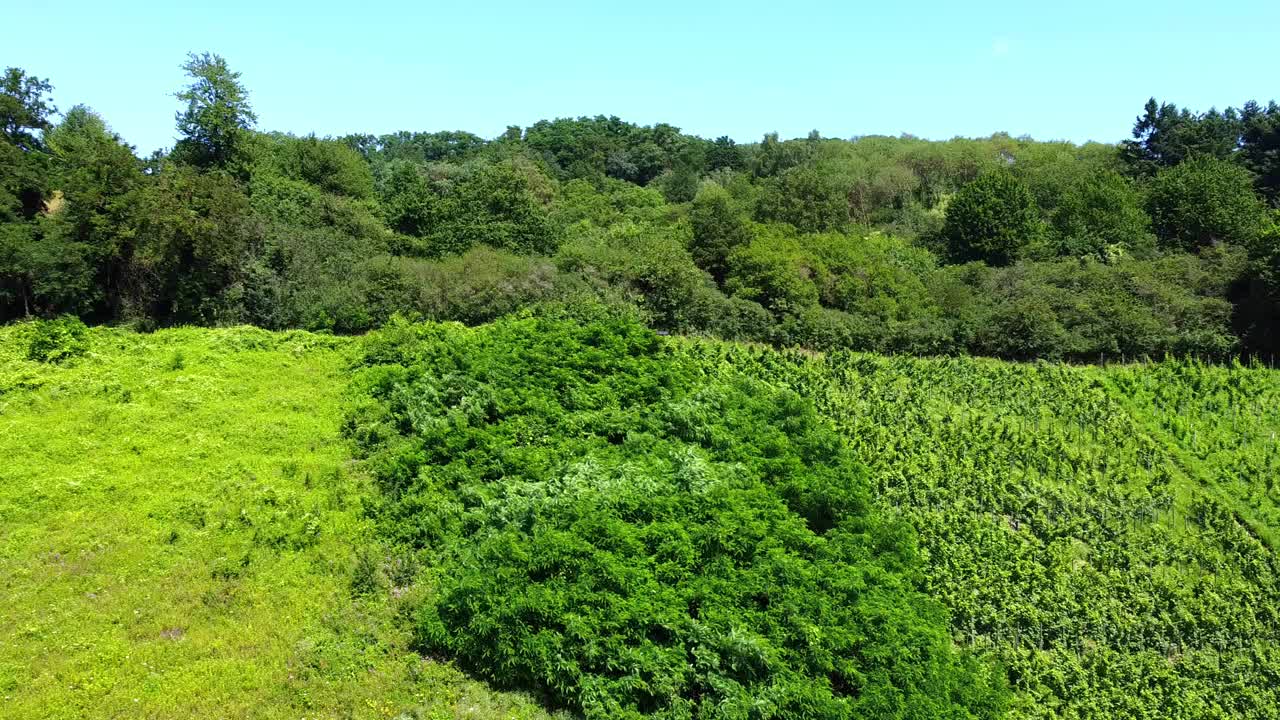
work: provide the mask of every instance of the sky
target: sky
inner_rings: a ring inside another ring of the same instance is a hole
[[[41,15],[46,22],[5,34],[0,67],[16,66],[52,82],[59,109],[88,104],[141,153],[173,145],[176,92],[186,82],[181,67],[188,52],[215,51],[241,74],[263,130],[336,136],[356,132],[467,130],[487,138],[546,118],[606,114],[641,124],[666,122],[698,135],[756,142],[766,131],[797,138],[816,128],[825,137],[905,133],[935,139],[1006,132],[1043,139],[1114,142],[1125,139],[1148,96],[1196,109],[1242,105],[1248,99],[1280,99],[1280,2],[1265,0],[1144,4],[1083,0],[1073,3],[999,2],[708,2],[665,0],[627,3],[494,0],[484,3],[389,0],[361,3],[226,0],[218,3],[65,0]]]

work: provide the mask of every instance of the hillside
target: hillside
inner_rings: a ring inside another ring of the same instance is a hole
[[[249,329],[178,329],[144,335],[102,327],[89,332],[87,354],[56,365],[26,359],[30,324],[0,329],[0,631],[0,695],[15,717],[397,717],[544,717],[548,709],[599,717],[882,717],[889,707],[908,717],[1108,718],[1268,718],[1279,705],[1280,492],[1275,488],[1280,372],[1179,361],[1098,367],[956,358],[926,359],[839,352],[821,355],[655,335],[628,318],[514,318],[475,328],[397,323],[361,339]]]

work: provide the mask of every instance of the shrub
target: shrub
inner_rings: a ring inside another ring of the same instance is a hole
[[[555,259],[562,273],[575,274],[598,288],[620,288],[647,312],[656,328],[679,332],[703,330],[711,323],[709,302],[716,293],[711,278],[695,265],[682,236],[689,230],[683,226],[676,234],[653,224],[624,221],[603,229],[587,224],[576,225],[572,238],[565,243]]]
[[[409,307],[420,312],[424,317],[437,320],[455,320],[470,324],[484,323],[523,308],[564,297],[572,291],[573,279],[560,273],[550,259],[537,256],[524,256],[485,247],[476,247],[461,255],[434,261],[403,259],[398,261],[406,272],[414,297]]]
[[[27,357],[32,360],[48,363],[59,363],[85,354],[89,348],[88,330],[84,323],[74,316],[63,316],[50,320],[39,320],[32,323],[30,337],[27,348]]]
[[[816,306],[819,301],[819,287],[825,284],[830,277],[825,263],[799,238],[776,227],[763,232],[747,245],[738,247],[729,257],[726,292],[758,303],[776,313],[797,312],[805,308]]]

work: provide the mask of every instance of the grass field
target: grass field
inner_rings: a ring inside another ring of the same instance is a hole
[[[546,715],[523,697],[494,693],[451,668],[408,653],[393,591],[361,595],[351,591],[356,558],[372,540],[361,507],[368,485],[348,464],[349,451],[339,435],[347,340],[301,333],[274,334],[254,329],[178,329],[147,335],[102,328],[91,331],[89,355],[60,366],[25,360],[24,326],[0,328],[0,718],[382,718],[534,718]]]

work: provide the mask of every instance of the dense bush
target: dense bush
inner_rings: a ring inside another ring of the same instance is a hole
[[[753,235],[751,228],[729,192],[717,183],[707,182],[700,187],[690,207],[690,222],[692,229],[689,248],[696,264],[722,283],[727,275],[727,259],[734,249],[750,242]]]
[[[867,477],[829,427],[799,395],[729,375],[708,376],[698,363],[676,356],[651,332],[632,321],[526,319],[476,329],[396,323],[368,338],[358,385],[369,398],[351,414],[348,430],[363,446],[388,499],[376,512],[384,533],[430,557],[440,584],[418,611],[416,633],[424,648],[453,655],[465,666],[501,684],[531,689],[590,718],[873,718],[997,717],[1005,695],[990,670],[953,648],[940,608],[914,589],[918,562],[910,529],[869,512]]]
[[[689,231],[682,227],[677,232],[649,223],[620,222],[603,229],[585,222],[574,226],[555,260],[563,272],[576,275],[602,290],[612,287],[620,289],[648,314],[653,324],[660,329],[681,332],[697,332],[714,324],[723,297],[706,274],[695,265],[681,236]]]
[[[802,232],[823,232],[842,229],[849,221],[849,208],[845,195],[834,179],[810,167],[800,166],[788,170],[765,184],[757,206],[757,217],[764,222],[783,222],[791,225]]]
[[[1280,428],[1280,377],[1268,367],[1215,366],[1184,360],[1073,367],[1050,363],[1009,363],[960,358],[927,359],[848,353],[761,352],[725,344],[685,343],[679,348],[724,375],[744,373],[773,384],[802,389],[835,424],[858,457],[870,468],[876,505],[913,522],[932,594],[950,607],[953,636],[998,655],[1016,694],[1007,717],[1019,720],[1082,718],[1270,719],[1280,704],[1280,686],[1271,681],[1280,658],[1280,618],[1273,599],[1280,590],[1280,559],[1275,550],[1280,498],[1271,488],[1280,453],[1270,434]]]
[[[1006,265],[1023,254],[1023,248],[1038,241],[1043,231],[1043,223],[1033,198],[1023,182],[1007,171],[997,170],[985,174],[962,188],[948,204],[943,234],[953,257],[961,261],[982,260],[993,265]]]
[[[1190,250],[1223,243],[1250,244],[1262,230],[1265,222],[1262,204],[1253,192],[1251,177],[1247,171],[1226,161],[1201,155],[1161,171],[1153,182],[1149,203],[1155,231],[1162,243],[1171,248]]]
[[[1023,359],[1038,358],[1089,360],[1120,356],[1198,355],[1222,358],[1234,351],[1236,341],[1231,329],[1231,307],[1223,298],[1243,259],[1236,252],[1220,259],[1173,258],[1148,261],[1125,259],[1110,265],[1093,260],[1064,260],[1040,263],[1021,263],[1007,268],[961,267],[947,269],[943,274],[952,278],[935,286],[944,315],[964,320],[959,338],[973,353]],[[956,289],[957,280],[966,287]]]
[[[1154,249],[1150,218],[1143,209],[1143,197],[1132,182],[1115,172],[1105,171],[1074,180],[1058,198],[1050,220],[1053,254],[1079,257],[1088,256],[1104,260],[1123,252],[1136,252],[1145,256]]]
[[[64,316],[54,319],[33,322],[30,327],[30,336],[27,342],[27,357],[32,360],[49,363],[57,363],[84,355],[88,349],[88,329],[80,319],[70,316]]]
[[[550,258],[517,255],[480,246],[463,254],[434,261],[402,259],[399,263],[413,291],[403,310],[415,310],[430,319],[459,321],[470,324],[480,324],[540,303],[566,299],[585,291],[584,284],[576,276],[562,274]]]

